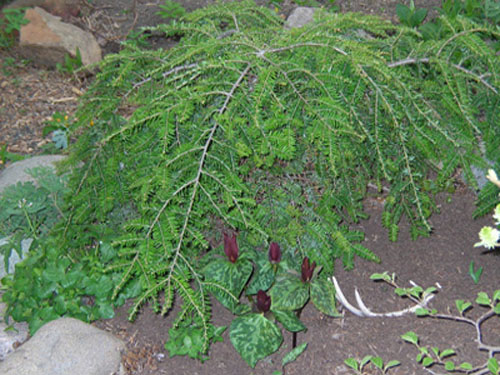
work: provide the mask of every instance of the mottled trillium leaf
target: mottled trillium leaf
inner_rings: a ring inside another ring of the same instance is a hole
[[[278,350],[283,340],[280,329],[261,314],[254,313],[239,317],[233,320],[230,327],[230,339],[234,347],[245,361],[253,368],[259,360],[268,356]]]
[[[296,310],[302,308],[309,298],[309,285],[302,282],[299,278],[291,276],[285,276],[276,281],[275,285],[271,288],[270,293],[272,301],[272,307],[277,310]]]
[[[244,286],[247,282],[252,272],[253,268],[251,262],[244,258],[240,258],[234,264],[224,259],[218,259],[211,262],[202,270],[207,282],[213,282],[219,286],[210,289],[219,302],[229,309],[234,310],[239,302],[238,299]]]
[[[284,327],[286,329],[291,332],[299,332],[304,330],[307,328],[299,319],[294,312],[290,311],[282,311],[273,309],[272,311],[275,317]]]
[[[289,363],[295,361],[298,357],[299,355],[303,353],[307,346],[307,342],[306,342],[302,344],[293,349],[288,353],[285,355],[282,361],[282,365],[283,367]]]
[[[268,290],[271,286],[274,281],[274,272],[271,263],[267,259],[267,257],[263,256],[255,260],[256,266],[254,274],[249,284],[246,289],[246,294],[250,295],[254,295],[260,290]]]
[[[336,310],[335,287],[330,281],[322,279],[316,279],[311,283],[310,288],[310,293],[311,299],[316,308],[324,314],[333,317],[339,317],[342,315]]]

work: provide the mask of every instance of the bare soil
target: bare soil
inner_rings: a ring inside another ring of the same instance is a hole
[[[394,311],[409,306],[409,301],[398,298],[387,284],[373,282],[369,278],[372,273],[387,271],[396,273],[401,286],[410,286],[410,280],[424,287],[438,284],[442,286],[430,305],[442,312],[456,313],[455,299],[475,300],[479,290],[491,294],[500,287],[500,252],[485,252],[473,246],[481,226],[493,224],[490,217],[472,220],[475,194],[462,187],[451,197],[440,196],[441,213],[430,218],[435,230],[429,239],[410,240],[407,226],[403,224],[398,243],[389,242],[386,230],[381,226],[382,201],[367,198],[366,209],[371,217],[357,226],[367,234],[364,244],[381,258],[381,265],[357,259],[353,271],[345,271],[338,262],[336,276],[347,298],[354,303],[354,288],[358,289],[366,305],[376,312]],[[298,344],[308,342],[308,348],[297,360],[286,367],[285,374],[353,374],[344,364],[345,359],[351,357],[362,358],[366,355],[378,355],[386,361],[396,359],[402,364],[387,373],[396,375],[429,374],[415,360],[418,351],[399,337],[408,331],[414,331],[419,335],[422,345],[436,346],[441,349],[452,348],[457,352],[456,362],[468,361],[477,366],[486,360],[486,353],[478,351],[474,327],[451,321],[440,321],[411,315],[399,318],[360,318],[347,311],[343,311],[343,318],[332,319],[307,306],[301,317],[309,330],[298,335]],[[8,151],[24,154],[42,153],[50,140],[41,136],[46,121],[56,110],[71,115],[75,110],[78,98],[90,79],[77,79],[37,68],[34,63],[21,64],[15,50],[0,53],[0,147],[6,143]],[[292,347],[292,335],[284,331],[285,342],[280,351],[257,364],[255,369],[249,368],[232,347],[226,331],[223,336],[225,341],[212,346],[209,360],[204,363],[184,357],[169,358],[164,346],[175,311],[167,316],[156,315],[146,306],[133,323],[127,320],[128,304],[116,311],[115,319],[95,322],[97,326],[112,332],[126,341],[128,350],[123,356],[125,366],[131,375],[176,374],[268,374],[281,369],[281,359]],[[119,43],[130,31],[140,26],[153,25],[163,20],[156,14],[160,0],[95,0],[80,2],[80,16],[69,20],[94,33],[105,52],[118,52]],[[379,15],[396,22],[395,9],[398,0],[336,0],[340,12],[356,11]],[[500,345],[500,319],[494,318],[483,325],[484,340],[491,345]],[[233,316],[214,301],[213,313],[215,325],[229,325]],[[484,268],[482,277],[476,286],[468,273],[470,261]],[[211,4],[211,0],[178,0],[188,10]],[[432,8],[441,4],[440,0],[416,0],[417,7]],[[297,4],[286,0],[279,5],[284,18]],[[484,308],[475,306],[469,315],[475,317],[484,312]],[[378,374],[374,368],[368,368],[365,374]],[[433,367],[435,373],[445,372]],[[325,0],[324,6],[332,5]]]

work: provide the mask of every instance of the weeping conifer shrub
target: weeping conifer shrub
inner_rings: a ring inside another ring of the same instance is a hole
[[[176,322],[192,321],[202,328],[206,347],[210,341],[210,293],[223,293],[221,285],[206,282],[200,270],[222,251],[209,245],[220,243],[221,232],[237,232],[240,249],[265,249],[271,240],[279,243],[288,262],[300,270],[300,263],[305,256],[323,268],[319,277],[328,278],[334,271],[334,259],[341,259],[345,267],[352,267],[354,255],[377,261],[376,255],[360,244],[364,234],[349,229],[349,225],[365,217],[362,204],[369,185],[387,193],[382,222],[394,241],[403,215],[410,221],[412,237],[430,234],[429,216],[436,210],[432,195],[450,186],[457,168],[462,168],[468,182],[475,187],[470,165],[485,167],[484,156],[499,161],[499,60],[488,43],[499,36],[498,31],[463,18],[443,19],[440,39],[424,40],[417,31],[361,14],[331,14],[318,10],[314,22],[300,29],[285,30],[282,20],[270,11],[246,2],[218,5],[186,15],[181,21],[145,29],[137,38],[127,41],[120,54],[106,56],[95,81],[84,97],[78,115],[78,140],[72,147],[68,163],[75,171],[71,178],[70,216],[59,236],[67,248],[90,249],[99,241],[112,242],[117,254],[109,263],[109,269],[121,275],[114,295],[134,282],[140,282],[140,292],[131,313],[132,317],[145,301],[152,301],[156,310],[168,313],[177,294],[183,305]],[[171,49],[147,49],[147,40],[152,35],[175,39],[179,43]]]

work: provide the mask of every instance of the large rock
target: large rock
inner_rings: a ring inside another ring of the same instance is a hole
[[[45,325],[29,340],[6,358],[0,365],[0,374],[5,375],[112,375],[124,374],[124,370],[121,364],[121,353],[125,348],[124,343],[113,335],[73,318],[60,318]]]
[[[60,17],[54,16],[39,7],[26,10],[25,18],[29,20],[28,24],[22,26],[20,32],[20,50],[23,56],[32,60],[37,64],[49,67],[55,67],[57,63],[64,63],[65,55],[69,54],[75,58],[77,49],[79,49],[83,65],[95,63],[100,61],[102,57],[101,50],[96,40],[93,35],[73,25],[66,23],[60,21]]]
[[[28,170],[37,167],[47,166],[48,167],[54,167],[54,163],[66,158],[62,155],[43,155],[41,156],[37,156],[10,164],[7,168],[0,172],[0,195],[7,186],[25,182],[32,181],[34,182],[34,178],[27,173]]]

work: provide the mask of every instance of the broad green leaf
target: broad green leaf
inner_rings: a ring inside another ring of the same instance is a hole
[[[455,368],[455,364],[451,361],[446,361],[445,364],[445,369],[448,371],[453,371]]]
[[[486,292],[479,292],[476,301],[479,305],[488,306],[492,305],[491,304],[491,301]]]
[[[426,357],[422,360],[422,364],[424,367],[428,367],[431,366],[434,362],[432,358],[430,357]]]
[[[65,272],[63,267],[62,266],[50,265],[52,266],[48,266],[42,273],[42,276],[45,280],[55,282],[60,282],[65,276]]]
[[[383,369],[383,359],[381,357],[375,356],[371,358],[371,361],[377,368],[382,369]]]
[[[469,302],[466,302],[462,300],[457,300],[455,301],[457,309],[458,310],[460,314],[462,314],[473,305]]]
[[[429,310],[428,310],[424,308],[418,308],[417,310],[416,308],[415,314],[418,316],[428,316],[429,314]]]
[[[282,311],[273,309],[272,311],[275,317],[284,327],[286,329],[291,332],[298,332],[302,331],[306,329],[306,327],[300,320],[293,311]]]
[[[498,290],[496,290],[493,294],[492,300],[493,299],[495,301],[500,301],[500,289]]]
[[[267,319],[261,314],[254,313],[239,317],[233,320],[230,327],[230,339],[234,347],[245,361],[253,368],[259,360],[268,356],[278,350],[283,340],[280,330],[276,325]]]
[[[498,374],[499,370],[499,366],[498,362],[496,358],[490,358],[488,361],[487,366],[488,370],[494,375]]]
[[[408,295],[407,294],[407,290],[402,288],[395,288],[394,293],[401,297]]]
[[[79,270],[71,270],[71,271],[67,273],[65,278],[61,282],[61,286],[64,288],[72,287],[73,286],[80,282],[85,277],[85,273],[83,271]]]
[[[335,296],[336,292],[333,283],[327,280],[321,279],[315,279],[310,285],[310,292],[311,300],[317,309],[323,313],[329,316],[333,317],[337,317],[341,316],[336,308],[336,300]]]
[[[428,295],[429,294],[433,293],[437,291],[437,288],[435,287],[428,287],[424,292],[424,294]]]
[[[110,319],[114,317],[114,310],[112,304],[112,303],[105,301],[101,301],[99,304],[99,310],[98,308],[99,314],[99,318],[104,319]]]
[[[344,363],[351,368],[357,371],[359,370],[359,365],[356,359],[354,358],[348,358],[344,360]]]
[[[431,349],[435,356],[438,357],[439,357],[439,348],[437,347],[432,347]]]
[[[232,311],[236,306],[240,295],[252,272],[253,267],[250,261],[240,257],[234,264],[224,259],[217,259],[208,264],[202,271],[207,281],[213,281],[222,287],[219,289],[215,288],[211,290],[219,302]]]
[[[372,355],[366,355],[360,362],[360,366],[361,368],[365,366],[373,357]]]
[[[58,288],[58,284],[55,282],[45,282],[40,285],[36,285],[33,289],[34,296],[41,300],[44,300],[48,298],[54,293],[55,293]]]
[[[416,298],[419,298],[423,291],[423,288],[419,286],[416,286],[409,289],[409,293]]]
[[[383,272],[385,273],[375,273],[370,276],[370,279],[372,280],[379,281],[377,280],[391,281],[391,279],[387,272]]]
[[[117,254],[117,252],[110,243],[105,242],[100,244],[99,249],[101,257],[102,262],[106,263],[113,259]]]
[[[472,364],[471,364],[467,362],[464,362],[460,364],[459,367],[466,370],[472,370],[473,368]]]
[[[424,20],[427,14],[427,9],[423,8],[420,8],[414,13],[412,18],[413,24],[414,27],[419,26]]]
[[[500,302],[496,304],[493,310],[495,314],[500,315]]]
[[[270,294],[272,302],[272,307],[277,310],[296,310],[302,308],[309,298],[309,284],[304,283],[297,277],[287,275],[284,277],[277,280],[274,286],[270,289]]]
[[[271,264],[267,259],[256,261],[256,268],[253,276],[250,282],[245,291],[246,295],[252,295],[256,294],[260,290],[267,291],[271,286],[275,278],[273,269]]]
[[[402,23],[408,26],[410,15],[410,11],[409,7],[403,4],[398,4],[400,3],[396,4],[396,13],[401,23]]]
[[[60,316],[61,316],[66,313],[67,309],[65,300],[63,296],[59,295],[54,299],[54,300],[53,304],[55,312]]]
[[[442,359],[455,354],[455,351],[452,349],[445,349],[440,353],[439,358]]]
[[[306,342],[302,344],[293,349],[288,353],[285,355],[282,361],[282,366],[284,366],[291,362],[295,361],[298,357],[299,355],[303,353],[307,346],[307,342]]]
[[[418,337],[414,332],[410,331],[401,336],[402,339],[415,345],[418,345]]]
[[[386,364],[384,369],[387,370],[390,368],[397,366],[401,365],[400,364],[400,362],[396,360],[392,360],[390,361]]]

